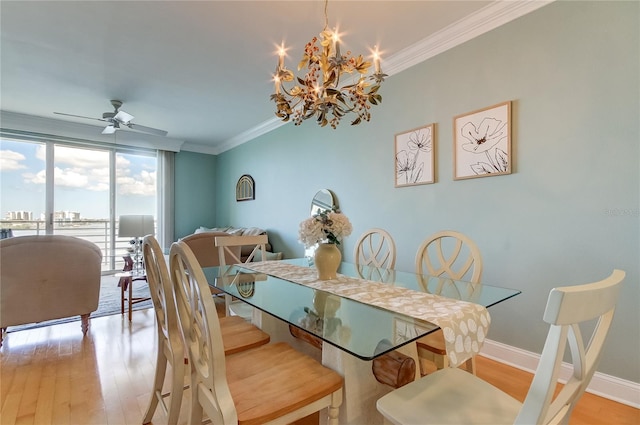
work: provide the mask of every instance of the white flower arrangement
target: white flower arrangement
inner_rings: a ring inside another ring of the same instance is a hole
[[[352,226],[348,218],[343,214],[338,211],[329,210],[325,210],[316,214],[301,222],[299,228],[299,241],[304,244],[307,249],[318,243],[330,243],[339,245],[343,238],[350,235],[352,231]]]

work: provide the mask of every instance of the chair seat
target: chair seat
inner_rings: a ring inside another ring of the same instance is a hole
[[[457,425],[470,423],[499,425],[504,424],[512,424],[520,411],[522,403],[483,380],[460,369],[454,368],[445,368],[406,385],[380,398],[377,403],[377,408],[391,423],[404,425],[441,424]]]
[[[340,375],[294,349],[285,343],[275,343],[227,357],[226,361],[227,381],[237,412],[239,424],[249,425],[254,424],[263,424],[276,418],[280,418],[293,411],[329,396],[334,392],[340,390],[344,382]]]
[[[443,330],[439,329],[417,340],[418,349],[425,349],[436,354],[444,356],[446,355],[446,350],[444,336],[442,331]]]
[[[270,336],[257,327],[238,316],[228,316],[219,318],[225,353],[225,355],[230,355],[266,344],[270,341]]]

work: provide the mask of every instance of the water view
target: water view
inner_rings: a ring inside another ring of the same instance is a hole
[[[116,221],[113,235],[112,236],[110,222],[105,219],[103,220],[83,220],[76,222],[54,222],[54,234],[71,236],[80,238],[94,243],[101,249],[103,256],[103,264],[102,268],[103,272],[116,271],[121,270],[124,264],[122,256],[128,253],[132,247],[130,237],[125,237],[121,238],[117,237],[118,225]],[[0,220],[0,227],[4,233],[2,237],[36,235],[45,235],[45,225],[44,221],[35,220],[29,221]]]

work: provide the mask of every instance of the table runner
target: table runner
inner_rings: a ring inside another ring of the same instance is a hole
[[[279,262],[256,262],[243,264],[239,266],[313,288],[399,313],[436,324],[443,330],[447,355],[452,366],[456,367],[480,351],[490,324],[490,316],[486,308],[480,305],[383,283],[338,274],[336,279],[324,281],[317,278],[316,269]]]

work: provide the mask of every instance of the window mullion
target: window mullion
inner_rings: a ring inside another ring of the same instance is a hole
[[[54,195],[55,173],[54,142],[45,142],[46,150],[45,173],[45,234],[53,234],[54,232],[53,224],[54,214]]]

